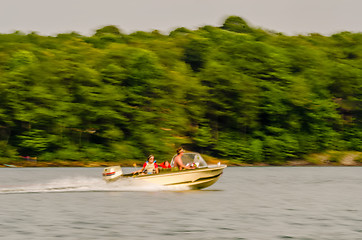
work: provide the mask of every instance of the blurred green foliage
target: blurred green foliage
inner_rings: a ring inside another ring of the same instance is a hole
[[[59,34],[55,37],[18,33],[0,35],[0,158],[18,155],[38,157],[38,160],[51,161],[56,159],[118,161],[130,159],[145,159],[148,154],[153,154],[160,160],[169,160],[178,146],[182,145],[187,148],[221,158],[231,159],[236,162],[277,164],[310,153],[328,150],[362,150],[362,33],[342,32],[328,37],[317,34],[290,36],[252,28],[240,17],[230,16],[221,27],[205,26],[193,31],[185,28],[178,28],[166,36],[157,31],[125,34],[115,26],[104,26],[89,37],[74,33]]]

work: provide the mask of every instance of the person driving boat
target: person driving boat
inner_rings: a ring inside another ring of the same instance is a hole
[[[188,169],[195,169],[195,166],[190,166],[184,165],[182,160],[181,158],[184,152],[183,148],[181,147],[179,148],[178,148],[176,152],[177,152],[177,156],[174,159],[174,167],[176,167],[179,169],[177,170]]]

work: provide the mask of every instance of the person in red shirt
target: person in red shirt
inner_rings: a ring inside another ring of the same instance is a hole
[[[169,162],[167,161],[165,161],[158,166],[161,167],[164,169],[171,168],[171,166]]]
[[[132,172],[134,174],[138,173],[145,174],[154,174],[154,173],[158,174],[159,172],[158,166],[155,160],[153,155],[150,155],[147,160],[143,165],[142,169]]]

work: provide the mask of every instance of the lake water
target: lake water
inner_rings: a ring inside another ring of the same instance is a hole
[[[329,239],[362,239],[362,167],[228,167],[216,184],[204,190],[192,191],[173,189],[151,185],[138,185],[131,181],[120,182],[116,184],[106,184],[101,179],[102,168],[0,168],[0,239],[158,239],[254,239],[258,240],[269,239]],[[126,172],[131,172],[132,168],[125,168]]]

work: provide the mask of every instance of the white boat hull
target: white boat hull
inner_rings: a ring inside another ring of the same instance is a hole
[[[227,166],[220,166],[216,167],[210,167],[198,169],[190,170],[186,170],[174,172],[156,174],[152,175],[145,175],[137,177],[137,179],[143,180],[151,183],[160,185],[169,186],[186,186],[192,189],[200,189],[205,188],[212,185],[219,179],[223,172],[223,169]]]
[[[118,177],[105,179],[107,182],[120,181],[126,178],[132,178],[138,181],[143,181],[154,184],[165,186],[176,186],[187,187],[190,189],[200,189],[208,187],[215,183],[219,179],[223,172],[223,169],[226,168],[226,165],[222,165],[218,166],[212,167],[211,166],[203,168],[187,170],[177,171],[162,171],[158,174],[146,175],[140,175],[136,176],[131,174],[122,175]]]

